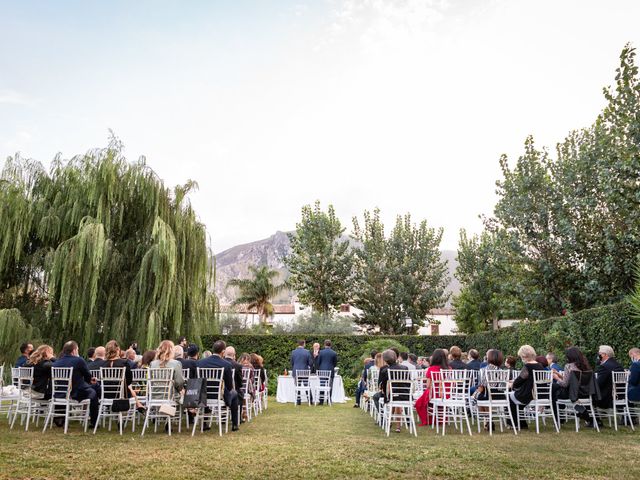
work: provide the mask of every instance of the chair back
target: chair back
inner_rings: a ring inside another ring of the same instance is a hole
[[[148,369],[137,368],[139,369],[131,369],[132,377],[132,382],[131,387],[136,393],[138,397],[146,397],[147,393],[147,389]]]
[[[511,377],[511,370],[490,370],[486,369],[484,374],[485,376],[488,398],[490,402],[508,402],[509,398],[509,384]]]
[[[52,367],[51,382],[52,380],[52,395],[54,399],[60,399],[69,400],[71,395],[73,370],[73,367]]]
[[[95,377],[101,379],[101,401],[121,398],[125,398],[125,377],[126,367],[101,367],[99,373],[100,377]]]
[[[612,371],[612,393],[614,402],[618,404],[626,404],[628,387],[629,371]]]
[[[254,390],[256,393],[261,391],[262,384],[261,373],[261,369],[254,369],[253,372],[253,384]]]
[[[414,389],[414,383],[411,379],[411,370],[387,369],[388,379],[387,385],[390,403],[397,402],[406,402],[412,400]]]
[[[224,382],[224,368],[202,368],[198,367],[197,372],[198,378],[202,378],[205,379],[205,386],[207,394],[207,398],[221,401],[223,400]]]
[[[552,398],[552,387],[553,381],[552,372],[549,370],[534,370],[533,398],[537,400],[542,400],[551,402]]]
[[[471,370],[463,369],[449,369],[447,370],[441,370],[440,374],[441,384],[441,392],[443,392],[448,400],[457,401],[465,401],[469,395],[471,375],[470,374]]]
[[[189,380],[190,376],[190,371],[192,371],[188,368],[183,368],[182,371],[182,375],[185,382],[185,383]]]
[[[330,387],[331,385],[331,376],[332,372],[329,370],[318,370],[317,373],[318,378],[319,382],[319,386],[322,388]]]
[[[90,370],[90,375],[98,381],[102,380],[101,379],[101,376],[100,378],[101,373],[100,369],[93,369],[95,370]]]
[[[17,389],[18,385],[18,379],[19,373],[18,375],[19,369],[19,367],[11,367],[11,371],[12,383]]]
[[[295,382],[296,386],[301,387],[305,387],[309,386],[309,384],[310,370],[295,370]]]
[[[251,368],[246,367],[242,368],[242,392],[246,394],[248,392],[249,392],[252,386],[252,379],[253,369]]]
[[[17,370],[17,388],[22,392],[28,393],[32,387],[33,381],[33,367],[18,367]]]
[[[155,402],[160,401],[172,401],[174,387],[173,376],[174,372],[173,368],[148,368],[147,389],[147,401],[151,401]]]
[[[426,369],[416,369],[411,371],[412,379],[414,383],[414,390],[421,392],[425,390],[427,382]]]
[[[516,369],[512,369],[514,370],[508,370],[506,371],[510,372],[510,380],[514,380],[520,375],[520,371]]]

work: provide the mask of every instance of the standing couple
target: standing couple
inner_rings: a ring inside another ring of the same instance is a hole
[[[330,378],[331,392],[332,395],[333,381],[337,364],[337,354],[332,348],[332,342],[328,339],[324,341],[324,348],[320,351],[320,345],[316,342],[313,347],[313,354],[305,348],[306,344],[305,340],[299,340],[297,348],[292,351],[290,360],[292,373],[295,382],[296,370],[308,370],[312,372],[325,371],[330,371],[331,379]],[[297,403],[300,403],[300,399],[296,398]],[[319,404],[323,404],[323,400],[320,400]]]

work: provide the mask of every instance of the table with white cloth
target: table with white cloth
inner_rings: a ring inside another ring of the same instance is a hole
[[[289,375],[285,376],[281,374],[278,378],[276,397],[277,403],[295,403],[295,385],[293,376]],[[346,403],[347,399],[345,395],[344,386],[342,378],[340,375],[334,375],[332,394],[332,403]],[[319,378],[315,375],[310,375],[309,380],[312,396],[319,386]]]

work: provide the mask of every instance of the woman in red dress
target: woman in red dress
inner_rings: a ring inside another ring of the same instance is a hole
[[[438,372],[443,369],[449,369],[446,352],[441,349],[436,349],[431,356],[430,366],[427,370],[426,374],[427,382],[424,392],[420,398],[416,402],[415,407],[421,422],[421,426],[427,426],[431,424],[431,419],[428,410],[432,387],[434,372]],[[436,391],[440,388],[439,384],[435,386]]]

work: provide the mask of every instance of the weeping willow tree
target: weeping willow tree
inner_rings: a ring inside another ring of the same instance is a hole
[[[214,328],[216,299],[210,292],[214,271],[205,227],[198,219],[187,197],[198,185],[191,181],[170,191],[146,164],[143,157],[133,164],[123,158],[121,145],[114,139],[109,146],[66,161],[56,157],[48,173],[39,163],[16,156],[7,158],[0,180],[0,267],[1,307],[17,306],[29,299],[46,303],[46,315],[35,322],[45,338],[58,342],[73,337],[86,347],[115,338],[122,342],[136,341],[146,348],[155,347],[161,339],[182,335],[199,342],[200,336]]]
[[[23,319],[22,315],[18,309],[0,309],[0,365],[5,364],[12,366],[20,354],[19,347],[26,339],[33,341],[34,335],[37,335],[37,331]]]

